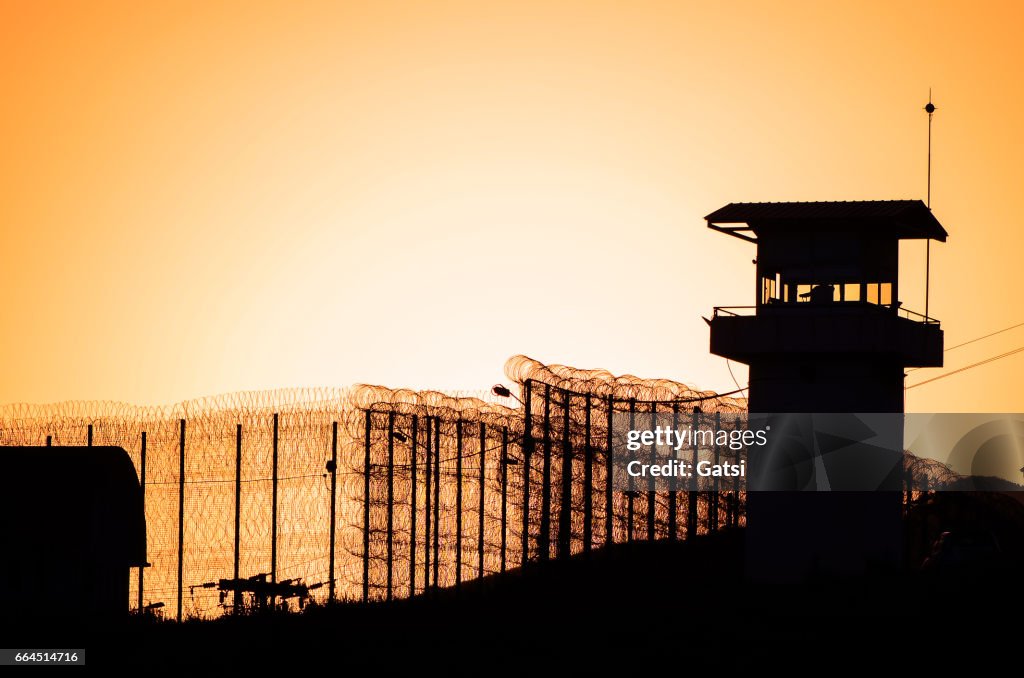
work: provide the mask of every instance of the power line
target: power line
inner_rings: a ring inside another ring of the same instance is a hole
[[[1015,325],[1008,327],[1002,329],[980,337],[946,348],[945,352],[951,351],[958,348],[1002,333],[1014,329],[1024,326],[1024,321]]]
[[[948,352],[956,349],[997,335],[1020,327],[1024,327],[1024,322],[1022,322],[993,332],[961,343],[944,349],[944,352]],[[921,368],[914,367],[907,370],[907,372],[914,371]]]
[[[1012,350],[989,358],[955,370],[935,377],[906,387],[908,389],[915,388],[965,371],[977,367],[1014,355],[1018,353],[1024,352],[1024,345]]]
[[[724,395],[728,395],[741,392],[745,390],[750,387],[744,388],[740,387],[739,383],[734,374],[731,367],[731,361],[728,359],[726,359],[728,371],[737,389],[729,394],[722,394]]]

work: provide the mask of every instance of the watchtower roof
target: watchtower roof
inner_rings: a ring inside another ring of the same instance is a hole
[[[932,239],[944,242],[949,235],[922,200],[877,200],[871,201],[795,202],[731,203],[705,216],[708,227],[755,243],[759,237],[803,231],[847,233],[854,232],[876,235],[890,235],[898,239]]]

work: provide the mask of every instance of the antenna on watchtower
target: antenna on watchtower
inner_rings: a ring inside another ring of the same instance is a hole
[[[928,115],[928,148],[927,171],[927,182],[926,205],[930,210],[931,182],[932,148],[932,119],[936,108],[931,100],[932,94],[931,88],[929,88],[929,97],[928,102],[924,108]],[[929,316],[929,294],[930,272],[930,239],[926,239],[926,270],[925,309],[926,323]]]
[[[927,175],[927,199],[926,204],[930,209],[931,181],[931,168],[932,146],[932,119],[936,108],[931,100],[932,93],[929,87],[929,98],[928,102],[924,108],[928,115],[928,152]]]

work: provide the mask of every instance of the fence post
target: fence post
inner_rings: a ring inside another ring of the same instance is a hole
[[[430,548],[431,536],[431,521],[432,459],[431,418],[428,414],[425,418],[425,485],[424,502],[425,506],[424,517],[424,561],[423,584],[425,593],[430,583],[430,572],[431,552]]]
[[[336,588],[335,575],[336,541],[336,498],[338,422],[332,421],[331,466],[330,470],[331,476],[330,521],[329,527],[330,531],[329,562],[329,602],[333,603],[335,599]]]
[[[278,496],[279,470],[278,465],[279,435],[279,415],[275,412],[273,416],[273,441],[272,460],[272,525],[271,548],[271,584],[277,584],[277,566]],[[271,597],[271,607],[276,609],[277,597],[274,592]]]
[[[558,558],[568,558],[571,554],[571,521],[572,499],[572,465],[573,461],[570,420],[571,395],[567,390],[564,395],[561,473],[561,494],[559,510],[559,527],[557,553]]]
[[[716,475],[713,480],[713,493],[711,496],[711,505],[709,509],[709,529],[713,532],[717,532],[719,525],[719,504],[720,478]],[[717,469],[720,462],[721,450],[718,440],[718,434],[721,429],[721,411],[715,411],[715,432],[714,463]]]
[[[433,508],[434,514],[433,547],[434,554],[432,578],[434,587],[438,587],[439,561],[440,504],[440,472],[441,468],[440,445],[440,417],[435,416],[434,421],[434,504]]]
[[[627,542],[632,542],[634,538],[634,516],[635,484],[633,476],[631,474],[628,479],[627,500]],[[629,402],[629,430],[635,430],[636,399],[631,398]]]
[[[92,448],[93,444],[93,425],[91,422],[87,427],[87,446]]]
[[[236,435],[235,502],[234,531],[234,559],[233,576],[236,586],[233,599],[235,614],[240,614],[241,610],[242,594],[241,590],[237,588],[240,577],[240,511],[241,487],[242,441],[242,424],[238,423],[236,427]]]
[[[386,554],[387,574],[386,600],[392,600],[393,594],[393,556],[394,534],[393,528],[394,508],[394,431],[395,413],[392,409],[388,414],[388,437],[387,446],[388,452],[387,475],[387,538],[386,542],[387,548]]]
[[[185,442],[186,422],[183,417],[180,421],[179,446],[179,490],[178,521],[179,525],[178,544],[177,598],[177,612],[176,617],[178,622],[182,622],[183,586],[183,563],[184,529],[183,521],[184,517],[184,495],[185,473]]]
[[[479,447],[480,451],[479,466],[479,508],[478,531],[478,578],[482,578],[484,574],[485,546],[485,481],[486,435],[486,425],[482,421],[479,426],[480,443]]]
[[[411,488],[410,527],[409,558],[409,597],[415,597],[416,557],[417,497],[417,454],[418,432],[418,415],[412,415],[410,466]]]
[[[140,485],[142,501],[142,514],[145,519],[146,489],[146,466],[147,444],[147,434],[144,430],[141,434],[140,465]],[[144,562],[139,566],[138,587],[138,610],[141,614],[144,606],[144,580],[146,563]]]
[[[457,589],[462,585],[462,418],[455,422],[455,585]]]
[[[607,400],[606,431],[606,465],[605,488],[605,545],[614,544],[614,504],[613,481],[613,437],[614,399],[613,395],[608,395]]]
[[[462,573],[461,569],[462,563],[462,492],[463,488],[462,467],[462,449],[463,445],[462,434],[462,421],[460,417],[456,423],[456,524],[455,547],[456,553],[455,564],[456,568],[455,585],[456,589],[460,588]]]
[[[508,453],[508,427],[504,426],[502,430],[501,455],[501,527],[500,550],[500,571],[504,572],[506,568],[507,544],[507,502],[508,480],[508,468],[509,464]]]
[[[550,541],[551,521],[550,517],[551,505],[551,435],[550,416],[551,388],[550,384],[545,384],[544,397],[543,432],[542,500],[539,542],[539,557],[542,562],[550,559]]]
[[[583,551],[588,554],[592,548],[593,488],[593,457],[591,443],[591,397],[588,393],[585,398],[584,417],[585,440],[584,445],[584,523],[583,527],[584,537]]]
[[[657,493],[655,487],[655,477],[649,476],[647,482],[647,532],[646,536],[647,540],[652,541],[656,539],[656,505]],[[657,412],[657,403],[652,401],[650,405],[651,415],[650,430],[654,430],[656,426]],[[652,443],[650,450],[651,455],[650,462],[652,465],[657,464],[657,445]]]
[[[371,409],[366,409],[365,415],[364,460],[364,483],[363,532],[363,567],[362,600],[367,604],[369,597],[369,559],[370,537],[370,510],[371,506],[370,499],[371,459]]]
[[[692,475],[689,479],[688,486],[689,486],[687,502],[687,540],[692,539],[697,535],[698,521],[698,515],[697,506],[698,494],[696,490],[696,476]],[[690,470],[691,474],[695,474],[698,461],[699,451],[698,437],[694,436],[693,440],[691,465]],[[700,406],[693,407],[691,430],[694,432],[698,431],[700,419]]]
[[[670,486],[668,500],[668,540],[675,541],[678,535],[678,522],[677,518],[678,506],[678,500],[677,496],[678,484],[676,475],[672,475],[669,482]],[[677,401],[672,404],[672,427],[674,431],[679,431],[679,405]],[[672,448],[671,457],[673,460],[677,457],[673,444]]]
[[[46,438],[46,447],[51,447],[52,445],[52,435],[47,435]]]
[[[740,511],[740,480],[739,476],[733,476],[733,499],[732,503],[733,517],[733,527],[739,527]],[[738,449],[735,453],[735,457],[734,462],[738,464],[741,460],[745,449]],[[733,421],[734,428],[736,425],[736,417]]]
[[[522,447],[523,459],[523,498],[521,544],[521,567],[526,567],[529,557],[529,531],[531,471],[533,446],[532,425],[532,381],[528,378],[524,383],[525,396],[524,407],[524,431]]]

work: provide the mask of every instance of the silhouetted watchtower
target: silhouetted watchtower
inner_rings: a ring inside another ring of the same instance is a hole
[[[711,324],[711,353],[750,365],[749,409],[753,412],[903,412],[903,380],[905,367],[939,367],[943,361],[943,335],[938,321],[904,308],[899,299],[899,241],[911,239],[945,240],[948,234],[920,200],[890,201],[771,203],[732,203],[705,217],[710,228],[757,244],[755,305],[751,307],[716,307]]]
[[[943,364],[943,334],[938,321],[902,307],[899,294],[899,241],[924,238],[945,241],[948,234],[921,200],[887,201],[772,203],[732,203],[706,216],[708,227],[756,244],[756,286],[754,307],[716,307],[710,325],[711,353],[749,365],[749,410],[753,413],[903,413],[905,367],[937,367]],[[816,570],[858,572],[874,563],[899,561],[899,494],[895,491],[842,496],[837,492],[800,494],[753,492],[748,503],[748,552],[757,562],[756,568],[771,579],[780,573],[796,577]]]

